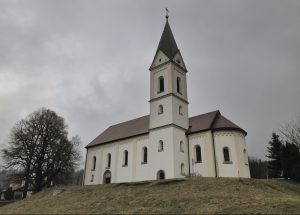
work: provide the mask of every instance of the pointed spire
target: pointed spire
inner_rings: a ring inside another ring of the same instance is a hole
[[[174,37],[169,24],[168,19],[169,17],[167,12],[166,18],[166,22],[160,41],[157,49],[157,53],[160,49],[166,56],[167,54],[168,58],[172,60],[179,50],[178,48]]]

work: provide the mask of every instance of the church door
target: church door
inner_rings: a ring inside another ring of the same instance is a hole
[[[111,182],[111,172],[108,170],[104,172],[103,179],[103,184],[110,184]]]

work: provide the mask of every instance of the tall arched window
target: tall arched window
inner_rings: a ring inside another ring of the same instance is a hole
[[[201,148],[198,144],[197,146],[196,144],[195,149],[196,162],[202,162]]]
[[[161,139],[158,144],[158,150],[159,152],[163,151],[164,147],[163,146],[163,142]]]
[[[109,152],[107,155],[107,168],[110,168],[111,164],[111,155]]]
[[[128,152],[126,149],[123,153],[123,166],[128,166]]]
[[[158,80],[159,80],[158,92],[161,93],[159,92],[164,92],[164,77],[162,76],[160,76]]]
[[[184,145],[183,141],[180,141],[180,152],[184,152]]]
[[[184,166],[183,162],[182,164],[181,162],[181,175],[185,175]]]
[[[160,105],[158,107],[158,114],[162,114],[163,112],[163,107],[164,106]]]
[[[147,163],[147,156],[148,158],[147,152],[147,150],[148,152],[147,147],[143,147],[142,152],[142,163]]]
[[[181,94],[181,81],[180,77],[177,77],[177,92]]]
[[[182,106],[180,104],[179,109],[179,115],[183,115],[182,110]]]
[[[93,156],[92,166],[92,170],[95,170],[96,168],[96,156]]]
[[[230,158],[229,149],[228,147],[225,147],[223,148],[224,162],[230,162]]]

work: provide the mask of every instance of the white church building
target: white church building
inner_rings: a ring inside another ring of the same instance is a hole
[[[169,24],[167,15],[165,26],[153,61],[150,67],[150,114],[145,116],[110,126],[86,146],[86,158],[84,180],[84,185],[113,183],[132,182],[150,180],[180,178],[190,176],[215,177],[250,177],[245,139],[247,132],[226,118],[218,111],[206,113],[192,117],[188,116],[188,100],[186,75],[188,74],[181,54],[176,43]]]

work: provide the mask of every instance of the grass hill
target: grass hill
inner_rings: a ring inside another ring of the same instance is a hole
[[[0,214],[73,214],[126,213],[136,213],[140,214],[147,213],[173,213],[171,214],[186,213],[192,214],[199,213],[252,213],[273,214],[277,213],[300,214],[300,183],[282,180],[233,179],[231,178],[201,178],[195,177],[182,180],[170,180],[150,182],[86,186],[78,186],[62,187],[63,191],[57,195],[53,195],[55,188],[47,189],[27,199],[0,207]]]

